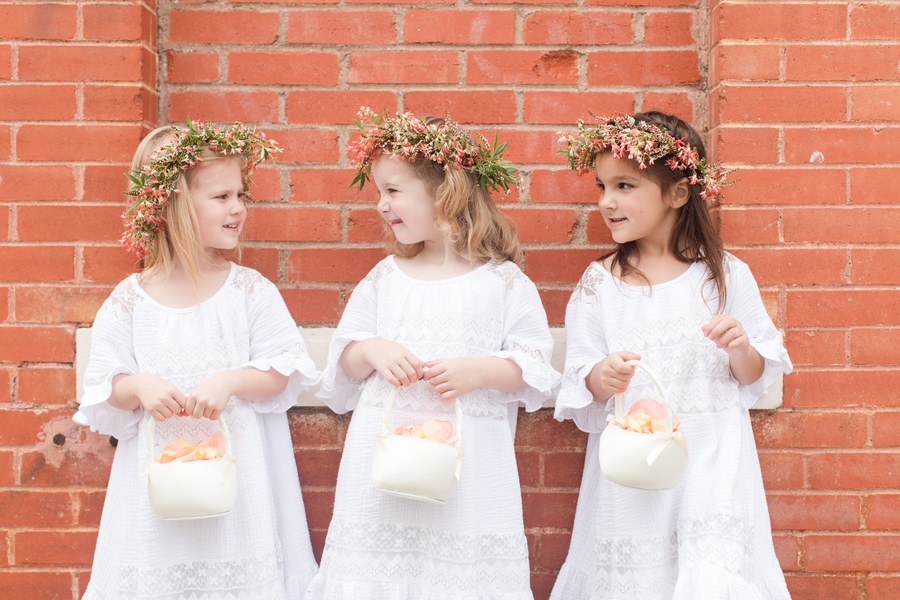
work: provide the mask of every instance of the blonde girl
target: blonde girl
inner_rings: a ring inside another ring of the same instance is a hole
[[[286,414],[300,392],[321,377],[276,287],[257,272],[228,260],[239,253],[239,238],[245,222],[248,175],[278,148],[262,134],[239,124],[221,128],[189,121],[186,127],[164,126],[150,133],[139,146],[134,159],[122,244],[143,260],[143,270],[119,283],[96,315],[81,407],[75,420],[118,440],[106,497],[86,600],[141,598],[159,600],[257,598],[300,599],[315,571]],[[178,438],[195,445],[214,433],[221,415],[230,429],[238,477],[236,505],[226,515],[198,520],[174,521],[160,519],[153,513],[141,473],[149,459],[146,449],[149,419],[156,419],[156,448]]]
[[[502,158],[503,146],[491,148],[474,140],[449,120],[422,119],[406,113],[391,117],[366,111],[361,114],[361,137],[350,144],[349,153],[358,168],[357,182],[373,181],[378,192],[377,209],[392,232],[394,253],[378,263],[353,292],[333,338],[320,397],[340,414],[354,409],[340,466],[334,510],[319,571],[307,594],[307,600],[380,599],[531,600],[528,557],[513,441],[519,401],[533,412],[550,394],[558,378],[549,363],[553,344],[537,289],[514,262],[521,256],[514,226],[495,208],[487,189],[505,189],[514,181],[513,170]],[[443,506],[387,495],[373,488],[371,472],[375,436],[381,426],[385,399],[395,385],[401,388],[393,410],[400,421],[454,420],[454,399],[460,399],[465,424],[464,453],[459,484]]]
[[[781,337],[766,312],[756,283],[746,264],[725,251],[708,210],[725,184],[725,171],[707,161],[702,140],[684,120],[653,112],[600,120],[564,137],[569,165],[580,173],[593,171],[598,189],[600,212],[615,244],[613,250],[589,265],[571,297],[566,312],[567,350],[563,384],[555,409],[558,420],[569,418],[590,435],[570,551],[550,597],[554,600],[667,599],[777,600],[789,597],[773,548],[769,519],[748,409],[779,373],[792,371]],[[626,362],[635,359],[646,361],[661,377],[688,444],[688,471],[676,488],[654,492],[621,487],[604,479],[598,464],[598,441],[612,407],[613,394],[624,393],[625,408],[644,397],[657,397],[649,377]]]

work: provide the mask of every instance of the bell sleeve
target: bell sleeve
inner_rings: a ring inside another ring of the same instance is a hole
[[[288,383],[282,392],[266,399],[250,403],[255,410],[261,413],[284,412],[294,405],[302,392],[309,387],[319,382],[321,374],[309,355],[301,334],[276,286],[261,275],[256,280],[249,293],[248,314],[250,337],[250,360],[241,368],[254,368],[264,372],[273,369],[288,377]]]
[[[518,267],[510,263],[515,270],[507,284],[509,291],[506,298],[503,339],[501,350],[491,353],[492,357],[510,359],[520,367],[527,388],[513,392],[498,392],[500,400],[506,402],[522,402],[527,412],[535,412],[552,396],[559,383],[560,375],[550,364],[553,348],[553,340],[548,326],[546,314],[536,287]]]
[[[732,255],[728,255],[726,260],[727,274],[726,286],[727,294],[724,313],[740,322],[749,337],[751,346],[757,351],[764,360],[764,369],[761,377],[751,384],[740,386],[741,404],[749,409],[754,403],[777,378],[780,371],[786,374],[792,373],[793,367],[783,343],[782,335],[775,326],[768,314],[762,301],[758,286],[748,266]]]
[[[557,420],[572,419],[581,430],[590,433],[599,433],[604,429],[608,412],[606,399],[597,402],[586,386],[586,378],[595,366],[608,355],[598,288],[603,276],[602,268],[592,262],[583,275],[571,296],[566,309],[566,357],[561,389],[556,402],[554,415]]]
[[[141,407],[130,410],[115,407],[108,402],[111,396],[113,379],[120,374],[130,375],[139,372],[133,342],[133,306],[134,291],[131,280],[127,279],[119,284],[103,304],[96,315],[91,334],[91,349],[83,381],[83,392],[79,409],[72,419],[77,423],[89,426],[92,430],[124,440],[133,437],[137,432],[143,412]]]

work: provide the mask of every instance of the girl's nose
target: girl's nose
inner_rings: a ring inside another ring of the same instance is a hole
[[[611,194],[601,192],[600,196],[598,200],[598,204],[599,208],[606,210],[610,210],[614,208],[614,201]]]
[[[389,206],[388,202],[386,200],[384,195],[380,195],[376,206],[376,210],[380,213],[384,213],[388,212]]]

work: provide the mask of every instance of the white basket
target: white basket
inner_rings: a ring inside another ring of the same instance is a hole
[[[234,505],[237,493],[237,477],[230,433],[224,419],[220,415],[218,423],[225,440],[225,454],[222,458],[184,462],[175,461],[166,463],[156,462],[154,455],[154,442],[157,422],[151,417],[149,421],[147,440],[148,461],[145,473],[150,504],[160,519],[197,519],[225,515]]]
[[[389,427],[389,417],[399,389],[394,386],[385,403],[382,429],[376,436],[372,467],[372,478],[376,489],[395,496],[434,503],[443,503],[448,499],[459,479],[462,460],[462,414],[460,401],[455,399],[456,419],[456,445],[408,436],[395,435]]]
[[[626,363],[643,369],[653,381],[665,410],[666,432],[641,433],[623,429],[610,422],[601,434],[599,445],[599,457],[601,470],[607,480],[622,486],[648,490],[655,490],[671,488],[678,484],[686,469],[688,460],[687,446],[683,433],[673,431],[673,415],[665,390],[657,377],[647,365],[636,359]],[[621,394],[615,394],[615,415],[609,419],[624,417]]]

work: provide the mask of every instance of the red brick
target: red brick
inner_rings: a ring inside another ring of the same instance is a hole
[[[900,569],[900,535],[837,535],[806,535],[804,540],[806,568],[810,570],[853,571],[895,571]]]
[[[864,4],[850,5],[850,25],[851,39],[860,40],[870,39],[895,40],[900,36],[900,6],[893,4],[879,4],[873,2]]]
[[[585,4],[589,6],[595,5],[612,6],[651,6],[664,7],[681,6],[696,5],[698,0],[586,0]],[[712,4],[718,0],[714,0],[710,3]]]
[[[534,4],[571,4],[573,0],[473,0],[472,4],[521,4],[525,5]]]
[[[533,91],[527,89],[524,93],[523,118],[527,123],[558,124],[565,128],[573,130],[578,119],[583,119],[587,122],[591,122],[590,113],[598,114],[627,113],[634,113],[634,97],[632,92],[589,92],[547,91],[539,89]]]
[[[845,39],[847,25],[847,9],[845,5],[815,3],[807,4],[783,2],[785,3],[747,4],[722,3],[714,10],[711,19],[715,38],[750,39],[758,38],[767,39],[812,40]]]
[[[894,412],[876,412],[873,416],[873,445],[877,447],[900,447],[900,413]]]
[[[404,18],[404,41],[408,43],[437,43],[477,45],[490,44],[512,44],[515,40],[515,11],[491,11],[450,9],[446,10],[421,10],[411,9],[406,11]]]
[[[240,264],[256,270],[272,282],[278,281],[278,255],[279,253],[277,248],[265,248],[251,247],[243,246]]]
[[[898,314],[896,309],[900,298],[895,290],[823,290],[819,291],[788,291],[788,321],[791,326],[829,326],[898,324]]]
[[[122,225],[121,216],[122,211],[120,207],[113,205],[88,206],[78,205],[41,205],[39,206],[20,206],[17,211],[17,231],[19,239],[25,241],[52,241],[99,240],[113,241],[120,237]]]
[[[457,52],[421,50],[386,51],[381,50],[369,52],[353,52],[350,56],[348,83],[384,83],[394,85],[416,83],[457,83],[459,78],[459,61]]]
[[[834,207],[836,208],[823,208],[812,211],[805,209],[784,209],[783,214],[784,241],[789,242],[813,242],[817,243],[830,242],[891,243],[897,240],[896,233],[900,225],[900,208]]]
[[[72,39],[76,33],[77,6],[50,3],[43,4],[13,5],[6,5],[0,6],[0,39],[43,40],[63,40]]]
[[[541,458],[541,453],[537,451],[520,451],[516,451],[516,459],[517,469],[520,485],[524,488],[537,488],[541,486],[542,477]]]
[[[296,0],[227,0],[228,2],[239,3],[246,3],[251,2],[255,4],[278,4],[285,3],[296,4]],[[309,0],[303,4],[337,4],[338,0]]]
[[[290,176],[291,195],[288,200],[296,202],[344,202],[364,200],[374,200],[374,187],[371,183],[361,193],[356,186],[351,187],[350,183],[354,178],[356,171],[348,169],[326,169],[302,168],[291,171]]]
[[[531,130],[516,130],[484,131],[480,132],[492,142],[497,134],[501,143],[506,142],[510,146],[503,157],[515,164],[530,163],[539,163],[562,162],[563,158],[556,153],[559,148],[558,140],[559,136],[557,131]],[[569,171],[569,175],[575,177],[574,173]]]
[[[130,160],[142,136],[140,127],[132,125],[34,125],[21,125],[17,138],[17,156],[21,160],[62,161],[119,161]]]
[[[866,528],[872,530],[900,529],[900,494],[892,493],[876,493],[865,496],[866,511]]]
[[[571,292],[569,289],[553,289],[539,288],[540,296],[547,316],[548,322],[551,326],[560,326],[564,325],[565,317],[565,311]]]
[[[337,11],[302,10],[289,12],[286,39],[290,43],[326,45],[345,44],[353,45],[392,44],[397,41],[396,21],[392,12],[371,10],[356,11],[344,9]],[[409,19],[408,11],[405,19]]]
[[[21,164],[0,165],[0,201],[36,201],[73,199],[75,194],[75,184],[74,171],[70,166],[56,165],[40,166]]]
[[[716,160],[731,163],[774,164],[779,162],[779,129],[769,127],[734,127],[718,126],[709,134],[710,146],[706,149]]]
[[[769,493],[767,499],[773,529],[782,530],[810,530],[819,531],[823,530],[854,531],[860,529],[860,516],[861,500],[859,495],[801,494],[773,494]]]
[[[870,574],[865,581],[865,600],[893,600],[900,597],[900,577],[885,575],[883,576]]]
[[[538,564],[545,568],[553,570],[558,570],[562,565],[568,553],[571,535],[567,533],[542,532],[540,536],[540,547]]]
[[[855,328],[850,330],[850,358],[852,364],[873,365],[895,365],[900,364],[900,329],[879,328]]]
[[[0,485],[7,486],[11,486],[15,485],[15,453],[12,451],[0,451]]]
[[[797,449],[802,448],[846,448],[861,447],[867,445],[867,415],[860,413],[795,411],[797,412],[777,411],[771,414],[753,413],[752,418],[753,429],[758,447],[765,448]]]
[[[320,324],[335,325],[340,317],[340,293],[335,289],[302,288],[296,289],[282,288],[281,293],[295,321],[305,325]]]
[[[803,167],[774,169],[769,166],[758,168],[740,168],[729,178],[736,183],[725,189],[726,204],[735,204],[845,204],[847,199],[847,185],[846,168],[823,168],[820,164],[807,168]]]
[[[347,233],[346,241],[351,242],[366,242],[379,243],[391,238],[383,218],[372,208],[366,208],[364,209],[351,209],[348,214]]]
[[[869,167],[850,168],[850,195],[854,203],[896,203],[896,196],[890,191],[900,185],[900,168],[894,167]]]
[[[51,422],[71,418],[71,410],[62,411],[40,410],[7,409],[1,412],[2,418],[2,427],[0,427],[0,445],[34,445],[41,441],[44,435],[44,426]],[[25,456],[22,454],[22,484],[27,485],[24,475]],[[0,327],[0,332],[10,329],[9,327]],[[4,346],[8,346],[8,342],[4,341]],[[62,359],[57,362],[64,362]],[[67,361],[71,363],[71,358]]]
[[[0,403],[8,403],[12,401],[12,383],[15,370],[9,367],[0,368]],[[11,462],[10,464],[10,473],[5,473],[7,456],[0,452],[0,485],[13,485],[10,483],[4,483],[6,474],[11,477]],[[6,318],[6,310],[4,310],[4,321]],[[8,303],[5,298],[3,300]]]
[[[832,365],[843,365],[846,361],[846,331],[830,329],[791,329],[786,332],[785,346],[790,349],[790,355],[794,366],[809,365],[821,366]]]
[[[68,444],[61,447],[51,446],[51,451],[24,452],[21,457],[21,485],[36,487],[82,486],[103,487],[107,484],[115,449],[108,443],[109,437],[90,432],[92,440],[91,445],[86,445],[87,451],[73,451]],[[19,443],[33,443],[37,441],[32,435],[32,439]],[[66,417],[71,417],[71,411],[67,412]]]
[[[7,126],[0,126],[0,159],[7,160],[10,156],[11,129]],[[0,54],[2,54],[2,46],[0,46]],[[0,64],[0,69],[2,69],[2,64]]]
[[[120,246],[86,246],[83,250],[84,261],[83,266],[83,275],[86,281],[102,283],[117,283],[132,273],[140,270],[140,265],[134,255],[126,253]]]
[[[228,11],[195,9],[171,10],[169,18],[168,42],[183,42],[195,44],[270,44],[275,41],[279,30],[279,14],[275,12],[265,12],[253,10],[238,10]]]
[[[337,161],[339,157],[338,142],[338,134],[336,130],[304,129],[279,131],[275,136],[284,149],[284,153],[279,155],[278,161],[282,163],[299,162],[306,162],[325,163]],[[352,181],[352,177],[347,181],[347,185]]]
[[[6,207],[0,207],[0,240],[4,240],[4,241],[9,239],[9,232],[10,212],[11,208],[8,206]]]
[[[12,490],[0,494],[0,527],[61,527],[73,524],[73,510],[71,498],[69,492],[47,492]]]
[[[786,574],[786,581],[792,600],[820,600],[824,598],[829,598],[849,600],[858,600],[859,584],[856,575],[806,574]]]
[[[694,120],[694,103],[689,93],[685,92],[663,92],[663,93],[647,91],[643,95],[642,105],[644,110],[656,110],[677,116],[690,123]]]
[[[262,203],[281,201],[281,173],[271,163],[267,166],[263,166],[255,170],[251,177],[249,191],[253,202],[249,205],[251,216],[254,210],[252,207]],[[275,142],[278,143],[276,138]]]
[[[1,570],[0,575],[0,587],[8,597],[18,600],[72,600],[72,575],[67,572],[54,572],[7,570]]]
[[[313,451],[324,447],[341,448],[344,442],[345,435],[349,421],[349,415],[338,415],[328,411],[318,411],[312,412],[302,409],[292,409],[288,414],[292,437],[296,448],[307,448]]]
[[[804,458],[802,454],[794,452],[776,452],[763,450],[759,454],[760,465],[764,485],[767,490],[782,489],[798,489],[803,488],[805,479],[804,470]]]
[[[874,128],[870,127],[830,128],[818,128],[806,127],[801,129],[786,128],[784,132],[784,147],[785,161],[791,163],[807,163],[815,161],[821,163],[882,163],[900,160],[900,150],[891,144],[900,144],[900,128]]]
[[[687,12],[653,12],[647,14],[644,20],[644,43],[648,45],[673,46],[689,46],[697,43],[693,33],[694,14]]]
[[[553,202],[574,203],[596,203],[599,197],[594,177],[591,173],[580,176],[569,170],[550,171],[537,169],[530,173],[529,197],[532,202],[545,203]]]
[[[810,487],[814,489],[854,489],[875,488],[879,489],[900,487],[900,454],[880,452],[853,452],[851,453],[827,453],[815,454],[810,457],[809,470]]]
[[[76,523],[81,526],[89,526],[98,527],[101,519],[102,510],[106,495],[105,491],[87,492],[80,492],[76,494],[77,512]]]
[[[91,565],[96,538],[95,532],[82,532],[70,531],[64,532],[42,531],[20,531],[15,534],[16,562],[21,565]]]
[[[409,4],[409,0],[345,0],[349,4],[381,4],[385,5],[398,4]],[[418,5],[430,5],[453,4],[454,0],[421,0],[415,3]]]
[[[522,498],[525,527],[571,528],[574,521],[575,508],[578,496],[577,492],[522,492]]]
[[[698,54],[694,51],[658,50],[643,51],[610,51],[589,53],[587,57],[587,80],[589,85],[649,85],[694,84],[700,80]]]
[[[577,451],[569,452],[546,452],[543,457],[544,461],[544,478],[543,483],[544,487],[578,489],[581,483],[585,457],[585,453]]]
[[[82,201],[103,201],[114,202],[124,210],[128,204],[125,192],[130,187],[130,183],[125,176],[126,171],[130,169],[130,161],[128,165],[124,163],[112,165],[84,165],[84,187]],[[71,197],[67,193],[66,197]]]
[[[76,105],[76,88],[72,85],[6,85],[0,87],[0,119],[8,121],[29,120],[49,121],[70,120],[75,117]]]
[[[511,90],[467,90],[461,91],[436,90],[419,92],[411,91],[404,93],[404,109],[418,115],[428,115],[443,117],[448,113],[456,123],[476,123],[485,124],[514,123],[516,119],[516,107],[515,92]],[[488,140],[493,143],[493,137]]]
[[[95,86],[87,85],[84,89],[84,104],[83,111],[85,119],[92,120],[127,121],[140,121],[144,116],[147,102],[156,102],[156,93],[139,86]],[[152,114],[156,116],[156,110]]]
[[[788,81],[871,81],[882,80],[895,81],[897,77],[897,63],[900,58],[900,48],[894,43],[887,44],[858,46],[854,45],[819,45],[787,46],[786,57],[787,64],[786,77]]]
[[[793,535],[776,535],[773,535],[773,545],[775,550],[776,556],[783,571],[790,571],[799,570],[800,566],[799,561],[801,553],[800,548],[800,541],[798,537]]]
[[[167,81],[171,83],[194,83],[213,82],[219,79],[220,72],[220,54],[216,52],[208,52],[190,51],[180,52],[171,50],[166,53]]]
[[[391,115],[397,111],[398,101],[396,93],[377,90],[355,90],[307,90],[290,92],[287,97],[285,113],[289,123],[313,124],[334,124],[345,125],[353,122],[361,106],[367,106],[378,112],[386,109]]]
[[[70,328],[46,326],[42,327],[32,326],[0,326],[0,361],[19,362],[29,361],[44,362],[71,362],[74,354],[74,335]]]
[[[169,94],[168,116],[171,121],[180,122],[189,117],[194,118],[202,114],[205,120],[223,122],[241,121],[254,122],[278,122],[278,93],[273,91],[245,91],[175,91]]]
[[[249,240],[284,241],[340,241],[340,211],[335,209],[325,208],[272,207],[255,206],[247,221],[245,229],[245,237]]]
[[[16,398],[18,402],[32,403],[42,405],[66,403],[75,399],[75,369],[70,367],[23,366],[18,369],[17,376],[17,389]],[[17,304],[17,314],[19,309]]]
[[[467,53],[467,63],[466,84],[513,84],[517,85],[530,84],[575,84],[578,79],[578,53],[568,50],[535,51],[531,50],[472,50]]]
[[[623,12],[592,12],[584,13],[564,11],[543,11],[533,13],[525,17],[523,28],[523,39],[526,44],[554,44],[569,45],[628,44],[633,41],[632,14]]]
[[[783,284],[838,285],[845,282],[845,273],[847,265],[847,250],[841,249],[813,248],[750,248],[733,251],[738,257],[748,263],[760,286]]]
[[[376,248],[357,248],[343,247],[341,248],[311,248],[295,250],[290,252],[288,262],[288,278],[292,281],[315,282],[340,282],[355,283],[361,280],[385,254],[383,250]]]
[[[331,520],[334,502],[334,491],[314,491],[309,487],[303,489],[302,493],[305,506],[308,524],[310,529],[319,528],[327,528]]]
[[[231,52],[228,57],[228,80],[233,83],[256,84],[311,85],[337,85],[339,71],[337,54],[326,52],[288,52],[247,51],[243,52]]]
[[[5,246],[0,248],[0,281],[51,281],[55,282],[69,280],[74,277],[74,249],[69,246]]]
[[[757,81],[778,80],[780,75],[781,49],[779,45],[764,45],[760,44],[744,45],[717,44],[710,54],[710,84],[714,85],[724,80]]]
[[[850,282],[854,284],[900,284],[900,273],[896,267],[900,262],[900,250],[885,248],[851,248]]]
[[[857,369],[853,370],[832,370],[798,371],[785,379],[784,401],[786,406],[797,407],[844,407],[873,406],[896,407],[900,406],[900,373],[897,369],[885,370],[874,369],[870,370]]]
[[[142,81],[143,55],[139,46],[62,45],[58,46],[19,46],[18,73],[20,79],[35,81]]]
[[[126,5],[102,4],[98,5],[84,5],[83,10],[83,27],[85,40],[145,40],[152,47],[156,47],[156,15],[146,6],[140,4]]]
[[[112,290],[108,288],[61,286],[24,286],[15,288],[16,306],[16,318],[19,323],[91,323],[98,309]]]
[[[338,449],[319,449],[304,452],[301,459],[296,460],[301,486],[334,486],[337,479],[337,474],[341,459],[342,451]]]
[[[587,434],[579,430],[572,421],[558,422],[554,419],[551,411],[541,411],[521,415],[519,419],[515,439],[516,449],[527,448],[536,448],[542,452],[547,448],[552,448],[557,451],[568,449],[583,452],[587,441]]]
[[[587,265],[598,256],[598,251],[594,249],[538,249],[528,248],[526,252],[526,272],[533,281],[540,282],[574,283],[578,281]]]
[[[760,122],[819,122],[823,121],[838,122],[846,120],[847,108],[847,94],[845,89],[838,87],[814,86],[776,86],[763,84],[751,86],[745,85],[720,85],[710,99],[711,109],[710,119],[715,122],[745,121]],[[760,106],[765,106],[767,110],[759,111]]]
[[[895,121],[900,120],[900,104],[896,100],[900,91],[900,86],[869,86],[859,85],[851,87],[852,106],[851,119],[859,121],[873,120],[878,121]]]
[[[504,207],[503,213],[517,223],[519,239],[523,242],[572,242],[573,234],[578,218],[577,211],[568,209],[530,208],[514,208]]]
[[[776,244],[779,240],[779,224],[780,216],[778,210],[768,209],[754,209],[726,207],[718,212],[720,219],[720,234],[725,244]]]

